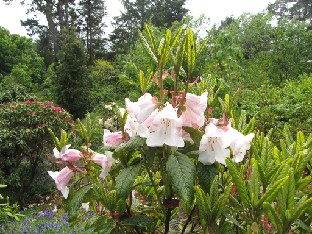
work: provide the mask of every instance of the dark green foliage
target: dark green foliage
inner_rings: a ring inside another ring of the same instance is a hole
[[[103,19],[107,13],[106,10],[105,0],[79,0],[79,10],[78,8],[79,15],[79,21],[80,25],[78,25],[79,31],[82,35],[83,40],[85,41],[85,45],[87,49],[88,59],[88,64],[93,64],[95,58],[97,58],[100,52],[99,51],[104,48],[100,44],[104,44],[104,40],[103,36],[104,32],[103,30],[106,25],[104,24]]]
[[[57,67],[57,77],[56,81],[57,89],[57,102],[77,118],[77,117],[81,118],[91,109],[90,90],[92,85],[86,64],[87,64],[86,53],[81,41],[77,38],[76,33],[72,30],[64,31],[62,35],[62,39],[60,57],[60,63]]]
[[[53,184],[49,178],[46,171],[51,168],[51,151],[53,144],[47,129],[50,128],[56,131],[61,128],[69,130],[72,124],[71,115],[59,107],[54,107],[52,102],[42,102],[29,100],[25,102],[12,102],[0,106],[0,183],[9,185],[4,190],[4,195],[9,195],[12,200],[17,201],[22,205],[24,205],[31,201],[38,199],[41,195],[49,193],[52,189]]]
[[[122,16],[115,17],[113,25],[114,26],[114,30],[110,36],[110,40],[113,44],[111,49],[115,54],[121,53],[123,54],[127,52],[134,46],[137,41],[138,37],[137,31],[140,30],[141,32],[144,28],[144,24],[151,23],[158,27],[169,27],[176,21],[181,21],[184,16],[186,16],[188,10],[184,8],[185,0],[180,0],[176,1],[168,0],[164,1],[156,0],[124,0],[122,1],[125,11],[120,15]]]

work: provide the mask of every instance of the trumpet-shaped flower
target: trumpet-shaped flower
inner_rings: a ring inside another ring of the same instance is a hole
[[[149,131],[147,127],[144,125],[139,123],[136,118],[132,115],[128,115],[126,121],[124,128],[124,131],[128,134],[130,138],[135,136],[138,135],[145,138],[149,135]]]
[[[232,141],[230,145],[230,149],[231,148],[233,153],[234,161],[238,163],[239,162],[243,161],[246,151],[250,149],[252,139],[255,137],[254,133],[251,133],[245,136],[242,133],[231,127],[230,127],[228,132],[226,133],[229,134],[230,134],[233,140]]]
[[[56,147],[53,150],[54,155],[55,157],[64,161],[74,162],[79,160],[83,157],[82,156],[79,150],[73,149],[69,149],[69,148],[71,145],[70,144],[65,146],[60,150],[62,151],[58,151]]]
[[[226,148],[230,145],[231,141],[227,137],[227,136],[222,128],[218,128],[218,127],[211,123],[205,129],[205,133],[202,137],[201,141],[200,142],[199,152],[199,156],[198,160],[204,164],[204,165],[208,165],[212,164],[216,161],[225,165],[225,158],[230,155],[230,150]]]
[[[112,156],[112,152],[108,151],[106,151],[105,154],[96,154],[93,156],[91,160],[95,163],[101,166],[102,168],[101,173],[99,177],[104,179],[110,170],[111,166],[115,163],[115,159]]]
[[[182,136],[182,122],[181,118],[178,118],[176,111],[172,106],[172,105],[167,103],[167,105],[159,112],[157,114],[152,120],[151,125],[149,128],[150,133],[147,137],[146,144],[149,146],[153,147],[165,145],[171,146],[182,147],[184,146],[184,142]]]
[[[115,132],[111,133],[109,130],[105,129],[104,130],[103,142],[104,146],[118,146],[123,143],[123,139],[122,132]]]
[[[181,116],[182,120],[182,125],[191,127],[194,126],[202,127],[204,125],[205,121],[205,117],[204,113],[207,107],[207,97],[208,93],[206,92],[201,95],[202,96],[197,96],[193,94],[189,93],[187,93],[185,99],[186,99],[185,104],[185,110],[183,111]]]
[[[52,172],[54,171],[48,171],[48,173],[52,178],[54,180],[58,190],[60,190],[64,198],[67,199],[69,193],[69,189],[67,186],[67,185],[74,174],[74,172],[66,166],[65,168],[64,168],[60,171]]]
[[[144,122],[151,113],[155,110],[156,106],[154,99],[151,94],[147,93],[144,94],[144,95],[139,98],[137,102],[132,102],[127,98],[125,99],[126,105],[126,107],[128,114],[133,116],[137,118],[138,122],[140,123]]]

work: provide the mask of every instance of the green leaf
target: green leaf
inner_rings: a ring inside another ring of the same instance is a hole
[[[208,38],[204,40],[201,45],[198,51],[196,56],[198,57],[202,52],[206,46],[208,42]]]
[[[144,215],[135,215],[137,216],[133,216],[124,220],[123,220],[122,224],[129,226],[136,226],[145,228],[152,229],[154,225],[154,219],[152,217]]]
[[[158,49],[160,52],[159,67],[163,69],[168,61],[169,57],[169,47],[171,39],[171,31],[168,29],[167,28],[166,35],[164,42],[160,44],[159,49]],[[162,74],[159,75],[162,76]]]
[[[151,51],[155,54],[157,54],[156,45],[152,32],[150,28],[146,23],[145,25],[145,30],[147,33],[150,43],[151,47]]]
[[[182,33],[184,29],[184,28],[182,25],[178,30],[174,37],[172,38],[171,47],[174,48],[175,46],[179,41],[181,37]]]
[[[53,131],[49,128],[48,127],[48,131],[53,141],[54,145],[57,149],[59,151],[61,151],[61,148],[59,140],[55,135]]]
[[[109,234],[113,229],[115,225],[115,223],[113,219],[109,218],[106,216],[99,216],[93,223],[91,226],[96,233],[101,234]]]
[[[67,202],[66,200],[66,205],[68,212],[69,216],[73,217],[74,216],[76,215],[77,211],[81,208],[81,204],[83,203],[85,196],[93,186],[92,184],[88,184],[79,188],[79,189],[72,193],[69,193],[69,197]]]
[[[156,47],[155,45],[153,46],[152,44],[152,49],[149,45],[147,41],[141,32],[142,31],[138,31],[138,34],[141,41],[145,49],[151,57],[155,62],[157,65],[158,63],[158,59],[156,55],[157,55]],[[152,43],[153,45],[153,42]]]
[[[282,222],[278,216],[275,211],[272,207],[270,203],[266,202],[264,202],[263,205],[263,207],[267,214],[270,222],[272,222],[274,226],[278,231],[278,233],[282,233]]]
[[[187,50],[187,59],[188,71],[189,77],[193,71],[195,66],[196,56],[196,47],[195,43],[194,34],[192,30],[191,29],[187,29],[186,36],[187,34],[187,42],[186,46]]]
[[[196,203],[198,207],[199,211],[199,213],[200,221],[204,231],[207,229],[208,222],[208,218],[211,213],[211,204],[209,204],[207,197],[205,194],[205,193],[200,187],[196,186],[193,188],[195,189],[195,193]]]
[[[273,202],[277,195],[277,194],[279,191],[285,184],[289,178],[289,176],[285,176],[287,177],[278,180],[273,184],[271,184],[269,185],[267,190],[263,196],[260,199],[256,206],[256,207],[260,207],[263,203],[263,202],[267,202],[269,203]]]
[[[190,211],[194,195],[193,189],[195,178],[196,168],[191,159],[184,155],[180,153],[176,152],[176,154],[170,156],[166,164],[166,170],[172,183],[174,190],[183,201],[186,211]]]
[[[249,122],[247,126],[245,127],[244,132],[243,130],[244,135],[247,135],[253,132],[254,131],[256,119],[254,118],[252,118]]]
[[[216,221],[220,218],[225,208],[229,198],[231,191],[232,187],[232,183],[229,183],[225,189],[222,195],[221,195],[213,206],[212,213],[212,215]]]
[[[308,199],[305,198],[307,197],[304,197],[300,199],[302,200],[306,199],[305,201],[301,202],[299,201],[294,212],[291,213],[291,216],[289,220],[291,224],[292,223],[297,219],[299,219],[302,214],[305,213],[306,210],[310,208],[311,208],[312,204],[312,197],[311,197]]]
[[[196,145],[198,147],[199,147],[201,139],[204,134],[205,133],[201,131],[192,127],[183,126],[183,130],[184,130],[188,133],[189,133],[192,139]]]
[[[141,164],[137,164],[126,168],[122,170],[116,179],[116,188],[118,196],[118,197],[125,198],[127,197],[132,190],[133,184],[135,180],[138,175],[139,171],[141,167]]]
[[[214,176],[216,177],[214,178],[210,188],[210,194],[209,192],[212,201],[217,201],[218,197],[219,199],[218,184],[219,178],[218,176]]]
[[[115,158],[119,158],[122,162],[123,164],[127,164],[127,163],[129,159],[132,155],[135,150],[139,147],[145,144],[146,140],[145,138],[142,138],[138,136],[135,136],[128,141],[116,148],[113,154],[114,159]]]
[[[207,193],[211,190],[210,189],[212,183],[214,179],[219,173],[219,171],[216,165],[217,164],[207,165],[203,165],[203,164],[199,162],[198,165],[198,179],[199,184],[203,190]]]
[[[257,161],[253,158],[251,160],[252,169],[251,172],[250,180],[248,184],[250,197],[251,199],[251,204],[254,206],[258,201],[258,196],[260,192],[260,185],[259,178]]]
[[[240,175],[236,165],[232,160],[231,158],[226,158],[226,163],[233,181],[234,182],[239,196],[245,206],[249,207],[250,203],[247,192],[247,189],[245,184],[243,180]]]

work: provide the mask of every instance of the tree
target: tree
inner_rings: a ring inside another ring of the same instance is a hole
[[[110,36],[110,40],[112,44],[111,49],[115,54],[120,53],[126,53],[131,47],[137,39],[137,30],[142,30],[146,22],[150,20],[151,13],[151,0],[124,0],[122,1],[125,11],[126,12],[122,12],[120,16],[114,18],[115,22],[113,24],[114,30]]]
[[[162,26],[171,27],[173,22],[177,21],[181,21],[187,14],[188,10],[184,8],[185,2],[185,0],[155,0],[152,9],[153,15],[152,20],[152,24],[153,24],[158,27],[164,27]]]
[[[79,7],[78,11],[81,24],[77,26],[82,38],[84,39],[87,50],[88,56],[88,63],[93,64],[94,59],[98,50],[97,47],[99,44],[104,43],[102,36],[104,32],[102,28],[106,26],[103,20],[104,16],[107,15],[106,8],[104,0],[81,0],[79,3]]]
[[[44,67],[43,60],[37,53],[35,44],[33,43],[31,39],[21,36],[15,34],[11,35],[9,31],[1,27],[0,28],[0,97],[9,96],[14,97],[18,96],[16,92],[17,91],[16,87],[20,87],[27,92],[30,93],[37,91],[38,87],[43,83],[43,71]]]
[[[159,0],[123,0],[122,2],[124,6],[125,11],[119,16],[114,18],[115,22],[113,24],[114,30],[110,36],[110,40],[112,44],[111,49],[114,53],[125,53],[129,51],[132,45],[136,42],[138,37],[137,32],[138,30],[142,31],[145,23],[150,23],[154,24],[159,27],[170,27],[174,21],[181,21],[184,16],[186,15],[187,11],[183,6],[185,4],[185,0],[180,0],[176,1],[170,0],[163,1]]]
[[[274,4],[269,4],[268,8],[269,12],[273,13],[279,20],[284,17],[286,17],[290,19],[296,18],[301,21],[307,21],[311,24],[309,25],[312,26],[312,2],[309,0],[277,0]]]
[[[57,69],[57,77],[56,81],[58,104],[68,110],[74,117],[79,118],[83,117],[86,112],[90,110],[90,97],[91,82],[90,78],[88,74],[87,65],[87,55],[84,47],[81,41],[78,39],[74,29],[69,30],[64,30],[61,35],[61,40],[60,63]]]

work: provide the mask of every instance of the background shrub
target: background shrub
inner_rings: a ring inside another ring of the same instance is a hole
[[[4,196],[8,196],[14,201],[18,201],[20,205],[24,205],[41,197],[42,195],[50,193],[53,185],[52,181],[48,180],[47,170],[51,169],[51,150],[53,146],[51,138],[47,130],[48,127],[57,131],[61,128],[70,130],[73,122],[70,114],[60,107],[55,107],[52,102],[44,102],[28,100],[24,102],[11,102],[0,105],[0,184],[5,184],[9,186],[3,189]]]

